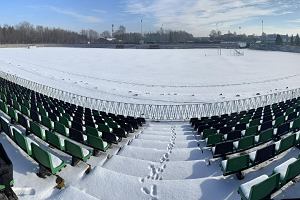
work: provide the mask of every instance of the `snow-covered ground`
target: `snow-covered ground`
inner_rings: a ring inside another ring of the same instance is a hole
[[[14,165],[14,175],[16,183],[14,189],[21,200],[34,199],[63,200],[72,199],[85,200],[110,199],[119,200],[124,199],[139,200],[146,199],[165,200],[200,199],[209,200],[222,199],[233,200],[240,199],[237,190],[240,185],[263,174],[271,174],[274,168],[292,157],[297,157],[300,152],[296,147],[272,160],[245,171],[246,175],[244,180],[240,181],[234,176],[224,177],[220,169],[220,159],[212,161],[211,165],[207,165],[207,160],[212,158],[209,150],[202,151],[197,147],[192,145],[188,146],[187,144],[197,141],[192,130],[188,124],[179,122],[151,122],[145,127],[144,131],[131,134],[129,139],[123,142],[126,145],[118,152],[113,150],[109,153],[103,154],[99,157],[93,157],[87,162],[93,166],[90,174],[84,174],[87,165],[81,162],[78,166],[72,167],[69,165],[58,174],[65,179],[66,187],[62,190],[55,189],[55,177],[53,176],[44,179],[38,178],[35,174],[37,171],[37,164],[27,156],[5,136],[1,135],[1,140],[10,157],[11,157]],[[299,183],[288,185],[287,189],[280,191],[274,195],[274,199],[278,199],[292,197],[297,197],[299,187]],[[70,163],[70,158],[58,151],[55,151],[60,158]],[[148,142],[152,142],[152,147],[148,146]],[[106,156],[110,153],[109,160]],[[145,147],[141,147],[143,143],[145,143]]]
[[[35,48],[31,49],[21,48],[6,48],[0,50],[0,70],[18,75],[24,78],[78,94],[101,99],[125,102],[159,104],[176,104],[186,102],[209,102],[222,101],[256,96],[258,93],[262,95],[300,87],[300,75],[298,71],[300,60],[299,54],[276,52],[245,50],[243,56],[233,56],[233,50],[222,50],[222,56],[218,54],[219,49],[174,49],[170,50],[100,49],[64,48]]]

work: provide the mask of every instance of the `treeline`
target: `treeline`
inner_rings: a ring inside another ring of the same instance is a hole
[[[161,30],[157,32],[141,34],[141,33],[126,33],[126,27],[121,26],[116,30],[112,33],[107,31],[100,33],[94,30],[81,30],[80,32],[70,31],[59,28],[52,28],[41,26],[35,26],[27,22],[23,22],[15,26],[7,25],[0,25],[0,44],[47,44],[51,43],[58,44],[66,44],[99,43],[130,43],[137,44],[142,42],[149,43],[176,43],[192,41],[194,39],[193,35],[188,33],[184,31],[165,31]]]
[[[0,26],[0,44],[22,44],[45,43],[51,43],[64,44],[83,43],[88,41],[87,37],[78,33],[73,31],[69,31],[58,28],[51,28],[40,26],[34,26],[26,21],[15,26],[11,26],[7,25]]]

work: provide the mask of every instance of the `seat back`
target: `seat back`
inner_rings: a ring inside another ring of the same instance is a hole
[[[273,128],[272,127],[272,121],[270,121],[263,123],[261,126],[260,131],[264,131],[265,130]]]
[[[30,143],[29,145],[26,138],[27,137],[23,135],[19,130],[13,129],[12,128],[15,140],[19,147],[23,149],[28,155],[31,155],[32,154],[31,149],[31,147],[29,147]]]
[[[12,119],[16,121],[18,121],[18,117],[16,112],[15,111],[12,107],[8,107],[8,114],[11,118]]]
[[[29,128],[29,122],[22,114],[18,113],[17,116],[18,114],[18,123],[28,130]]]
[[[287,150],[295,145],[296,141],[296,134],[293,134],[281,140],[280,143],[279,149],[275,152],[278,154],[279,154]]]
[[[61,144],[59,137],[55,134],[47,130],[45,131],[46,135],[46,140],[48,143],[61,150],[64,150],[63,146]]]
[[[8,108],[6,104],[2,101],[0,101],[0,107],[1,111],[2,111],[7,114],[8,112]]]
[[[249,137],[245,137],[239,140],[239,144],[238,149],[241,150],[247,149],[253,146],[254,146],[254,139],[255,141],[254,137],[256,136],[247,136]]]
[[[274,157],[275,155],[275,144],[271,144],[273,145],[270,145],[261,149],[257,150],[255,159],[254,163],[259,164],[257,163],[261,163],[270,159]]]
[[[69,130],[69,137],[74,140],[81,143],[84,143],[84,138],[82,132],[79,131],[75,129],[71,128]]]
[[[105,151],[106,151],[107,145],[107,143],[102,140],[102,139],[98,137],[94,137],[93,135],[87,135],[87,141],[88,145],[98,150]]]
[[[250,196],[249,200],[254,200],[263,199],[271,195],[276,188],[278,187],[280,178],[280,174],[277,173],[269,177],[269,178],[262,182],[257,184],[252,187],[250,192]]]
[[[1,165],[0,172],[0,185],[4,185],[6,187],[10,187],[10,185],[13,179],[13,165],[10,159],[4,149],[4,148],[0,142],[0,161]]]
[[[96,136],[94,137],[99,137],[99,133],[97,129],[89,126],[87,126],[86,129],[86,134],[89,135]]]
[[[68,140],[65,140],[65,151],[71,155],[77,158],[82,159],[83,159],[84,156],[83,155],[82,148],[78,145]]]
[[[227,134],[227,138],[228,142],[230,140],[235,140],[241,138],[242,134],[241,135],[241,131],[237,130],[235,131],[231,131],[231,132]]]
[[[111,132],[109,127],[108,126],[103,124],[99,124],[98,129],[100,132],[104,132],[109,133]]]
[[[218,143],[222,142],[222,140],[223,136],[219,134],[214,135],[208,136],[208,138],[206,140],[206,145],[209,146],[213,146]]]
[[[248,168],[250,162],[249,155],[242,155],[240,156],[228,159],[227,162],[226,169],[224,169],[225,171],[224,175],[229,174],[230,174],[238,172]]]
[[[30,121],[30,131],[35,135],[41,139],[44,140],[46,139],[44,130],[39,126],[36,122]]]
[[[285,123],[279,126],[277,130],[276,136],[281,136],[289,132],[290,128],[290,123],[288,122],[289,123]]]
[[[246,129],[245,133],[245,137],[246,136],[256,135],[258,132],[258,125],[254,125],[256,126],[252,126]]]
[[[54,122],[54,130],[59,133],[65,136],[68,136],[68,132],[65,126],[59,122],[55,121],[57,122]]]
[[[300,117],[296,118],[293,122],[293,124],[292,128],[295,132],[296,131],[300,129]]]
[[[284,123],[285,119],[285,117],[283,116],[279,116],[281,117],[277,117],[275,120],[275,122],[274,126],[277,127],[278,127]]]
[[[222,156],[227,154],[233,151],[233,142],[223,142],[225,143],[220,143],[216,144],[214,155],[214,157],[218,156]]]
[[[53,123],[47,116],[43,116],[42,114],[41,119],[42,117],[42,123],[43,125],[51,130],[53,130],[54,126],[53,127]]]
[[[272,140],[274,131],[274,129],[269,129],[267,130],[266,130],[260,133],[259,136],[259,142],[257,143],[265,143],[271,140]]]
[[[288,167],[284,180],[281,182],[284,184],[288,182],[293,179],[300,174],[300,158],[298,158],[297,161],[296,161],[288,166]]]
[[[1,116],[0,119],[1,123],[1,127],[2,131],[4,131],[8,136],[12,137],[12,135],[10,129],[9,121],[5,118]]]

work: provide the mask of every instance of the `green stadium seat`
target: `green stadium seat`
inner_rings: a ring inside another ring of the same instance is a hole
[[[63,151],[65,150],[65,147],[64,140],[57,135],[52,132],[51,132],[47,130],[45,131],[46,135],[46,141],[50,144],[59,149]]]
[[[213,146],[217,144],[218,143],[222,142],[223,136],[224,135],[218,134],[214,135],[212,135],[207,138],[206,137],[206,142],[207,146]]]
[[[54,131],[67,137],[69,137],[69,129],[64,126],[64,125],[59,122],[55,121],[57,122],[54,122]]]
[[[274,129],[270,129],[266,130],[262,132],[257,136],[255,136],[255,143],[258,144],[262,144],[267,142],[273,139],[273,135]]]
[[[81,160],[85,162],[90,158],[93,152],[86,149],[68,140],[65,140],[65,150],[68,154],[72,155],[73,159],[72,164],[73,165],[75,164],[74,160],[74,156],[77,159]]]
[[[221,163],[221,168],[223,172],[223,175],[226,176],[231,174],[238,173],[245,169],[249,168],[250,162],[249,155],[244,155],[240,156],[228,159],[229,160],[223,160]]]
[[[242,138],[239,141],[233,142],[233,144],[235,148],[237,151],[241,151],[246,150],[254,146],[255,140],[254,142],[254,137],[256,136],[250,136]]]
[[[249,123],[249,127],[255,126],[259,126],[260,124],[260,119],[254,119],[256,120],[251,120]]]
[[[41,148],[37,145],[35,143],[31,143],[32,153],[32,157],[42,166],[49,170],[51,174],[55,175],[56,174],[63,168],[66,166],[65,162],[63,161],[59,158],[52,154]]]
[[[300,159],[292,158],[288,160],[275,168],[274,168],[273,172],[274,174],[279,173],[280,175],[280,182],[281,186],[285,185],[285,184],[293,179],[300,174]]]
[[[257,200],[268,199],[276,188],[278,188],[280,179],[280,174],[277,173],[269,177],[267,175],[263,175],[243,184],[239,187],[238,192],[240,195],[242,200]]]
[[[86,126],[86,133],[87,135],[91,135],[95,137],[99,137],[98,138],[102,136],[102,133],[97,130],[97,129],[92,127]]]
[[[46,137],[45,130],[40,127],[38,123],[31,121],[30,122],[30,132],[37,136],[38,137],[43,140],[46,140]]]
[[[18,117],[16,112],[12,107],[8,107],[8,114],[11,119],[12,124],[13,123],[17,121],[18,121]]]
[[[8,114],[8,108],[6,104],[2,101],[0,101],[0,107],[1,111],[2,111],[6,114]]]
[[[34,141],[29,138],[25,136],[17,129],[11,129],[13,130],[13,134],[16,142],[21,149],[22,149],[30,156],[32,155],[32,151],[31,144],[34,143],[37,145]]]
[[[101,133],[102,132],[111,133],[113,129],[108,126],[103,124],[99,124],[98,129]]]
[[[258,132],[258,126],[256,125],[254,126],[252,126],[246,129],[244,133],[244,136],[252,136],[257,134]]]
[[[283,124],[285,121],[285,117],[283,116],[281,116],[277,118],[276,117],[274,127],[276,127],[276,128]]]
[[[206,139],[208,136],[217,134],[217,130],[215,129],[204,129],[203,132],[202,139]]]
[[[42,125],[43,125],[51,130],[55,129],[54,128],[54,123],[47,117],[42,115],[41,117],[42,121],[41,120]]]
[[[10,131],[10,128],[9,121],[5,118],[1,116],[0,118],[1,124],[1,130],[5,132],[7,135],[11,137],[12,135]]]
[[[65,126],[65,127],[70,128],[71,126],[71,122],[65,117],[61,116],[59,120],[59,122]]]
[[[28,108],[26,106],[22,105],[21,106],[21,113],[29,117],[30,117],[30,112]]]
[[[96,137],[91,135],[87,135],[87,144],[97,150],[100,150],[105,152],[109,147],[109,144],[101,139],[100,137]]]
[[[293,121],[292,128],[293,131],[297,131],[300,130],[300,117],[298,118],[297,118]]]
[[[296,134],[291,134],[293,135],[290,135],[286,137],[275,143],[275,146],[276,154],[279,154],[289,149],[295,145],[296,143]]]

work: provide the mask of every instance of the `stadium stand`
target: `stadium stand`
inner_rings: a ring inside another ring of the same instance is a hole
[[[4,79],[0,79],[0,109],[3,115],[0,118],[1,130],[8,136],[27,154],[39,164],[39,169],[38,176],[44,178],[49,175],[55,175],[61,179],[57,174],[66,166],[66,162],[62,160],[50,152],[44,145],[40,145],[36,140],[32,140],[30,136],[39,138],[42,142],[67,154],[72,156],[72,161],[71,165],[74,166],[80,161],[86,162],[92,155],[96,156],[102,151],[106,151],[113,143],[117,144],[131,132],[133,132],[146,123],[145,118],[136,118],[128,116],[117,115],[100,111],[93,110],[72,104],[50,97],[41,94],[8,81]]]

